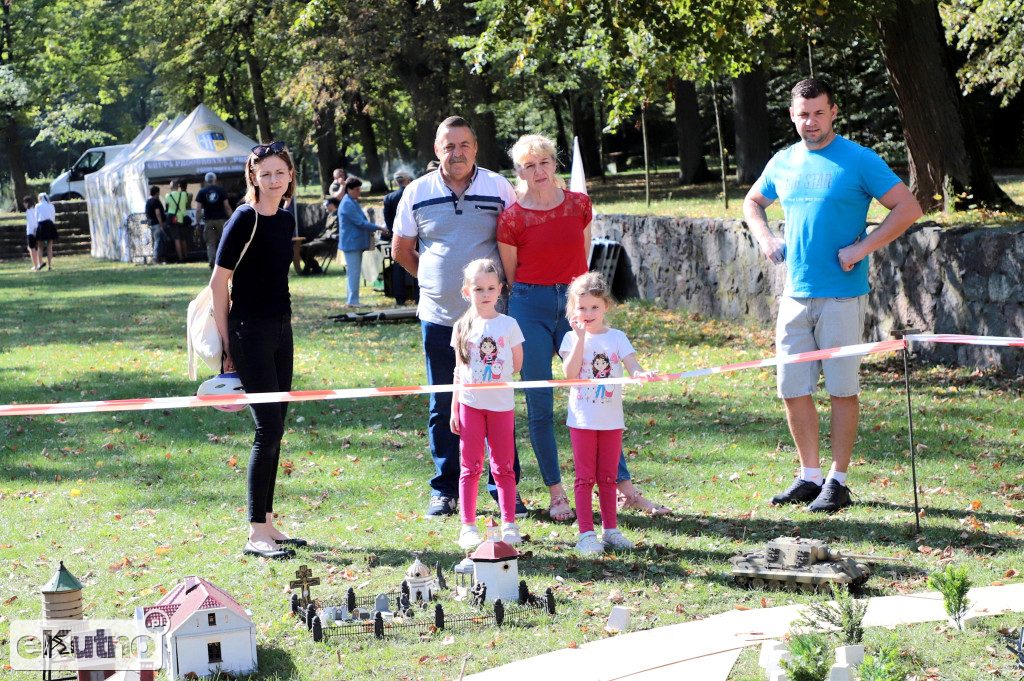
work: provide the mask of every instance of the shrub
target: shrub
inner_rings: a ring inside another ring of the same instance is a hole
[[[866,657],[859,669],[861,681],[905,681],[905,671],[901,662],[899,650],[891,647],[886,647],[881,649],[877,655]]]
[[[813,604],[803,613],[801,619],[796,624],[800,627],[815,629],[820,629],[827,625],[838,629],[842,645],[861,645],[864,635],[863,620],[867,607],[866,601],[859,601],[853,597],[849,589],[838,585],[834,591],[835,601],[834,605],[830,602],[817,602]]]
[[[787,648],[794,658],[790,660],[781,660],[780,665],[792,681],[824,681],[829,675],[831,666],[832,650],[828,637],[819,633],[807,633],[793,636]]]
[[[972,584],[967,572],[967,568],[963,566],[957,568],[948,564],[943,570],[933,573],[928,580],[929,586],[942,594],[946,612],[959,629],[963,628],[962,622],[969,609],[968,593]]]

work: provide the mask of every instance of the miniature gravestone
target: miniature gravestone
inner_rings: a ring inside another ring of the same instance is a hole
[[[387,594],[380,594],[376,596],[374,608],[377,612],[385,613],[383,612],[391,612],[390,603]]]
[[[620,632],[628,629],[630,622],[630,608],[621,606],[614,606],[611,610],[605,631],[610,632]]]

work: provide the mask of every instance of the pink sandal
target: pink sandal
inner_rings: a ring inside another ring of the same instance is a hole
[[[570,505],[567,496],[563,494],[553,499],[549,508],[548,513],[551,519],[556,521],[563,522],[575,520],[576,516],[574,509]]]
[[[634,493],[628,497],[621,492],[617,492],[618,510],[634,510],[646,513],[655,516],[662,516],[671,514],[672,510],[648,499],[643,496],[639,488],[636,488]]]

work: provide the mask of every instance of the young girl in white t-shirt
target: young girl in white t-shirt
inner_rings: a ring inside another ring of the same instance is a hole
[[[624,423],[622,404],[622,385],[575,386],[570,389],[568,418],[576,475],[574,490],[578,525],[580,534],[575,549],[584,554],[601,554],[605,548],[631,549],[634,545],[617,529],[616,488],[616,473],[621,454]],[[566,313],[572,328],[564,337],[559,350],[566,378],[621,378],[624,367],[632,377],[652,377],[656,372],[646,372],[637,361],[634,349],[625,334],[606,325],[605,316],[613,303],[607,283],[599,273],[589,272],[576,278],[569,286]],[[597,484],[603,534],[599,541],[594,529],[592,491]]]
[[[452,432],[460,436],[461,463],[459,485],[461,528],[458,543],[464,549],[474,548],[483,541],[476,524],[477,491],[485,450],[490,446],[490,469],[496,485],[502,522],[502,540],[511,544],[520,544],[521,538],[515,519],[516,485],[514,471],[514,397],[512,388],[458,391],[453,392],[450,427]],[[508,381],[521,368],[523,335],[516,321],[496,310],[502,287],[497,265],[489,259],[477,259],[465,266],[462,294],[471,304],[469,309],[454,325],[451,344],[456,353],[455,385]]]

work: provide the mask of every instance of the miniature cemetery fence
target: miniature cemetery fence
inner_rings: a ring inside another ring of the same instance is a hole
[[[531,595],[524,581],[520,585],[518,602],[506,605],[498,598],[490,611],[481,610],[467,613],[446,614],[441,603],[435,603],[433,618],[426,614],[427,604],[422,604],[423,614],[417,618],[415,604],[396,614],[402,617],[401,622],[394,619],[386,620],[381,612],[375,612],[372,619],[325,625],[317,611],[316,602],[309,603],[304,609],[295,594],[292,599],[292,612],[303,619],[315,642],[327,642],[337,638],[371,635],[379,639],[410,633],[420,636],[438,631],[463,632],[490,626],[500,627],[506,624],[518,624],[542,611],[552,617],[556,611],[554,595],[548,587],[543,598]],[[355,597],[354,590],[350,588],[346,600],[351,611],[363,605],[370,605],[377,597]],[[388,595],[400,593],[396,589]]]

